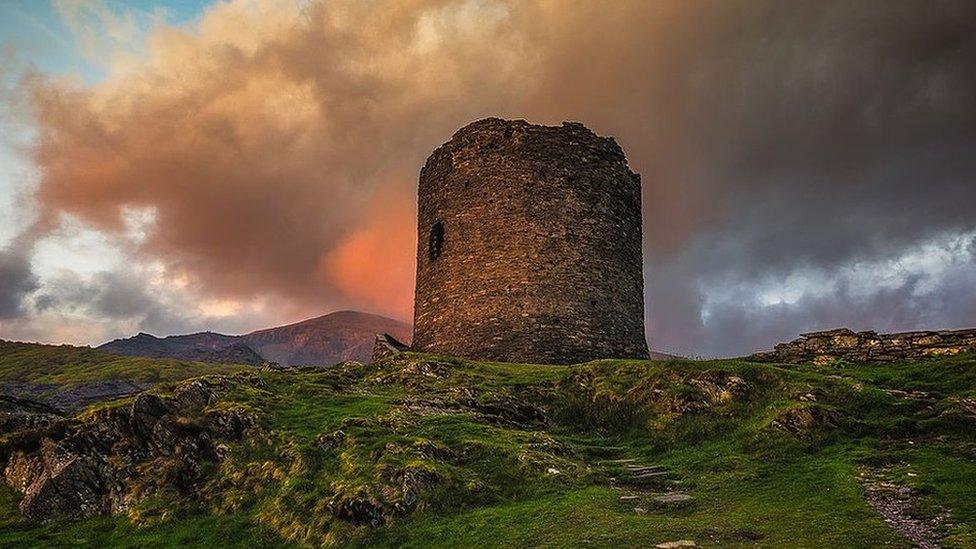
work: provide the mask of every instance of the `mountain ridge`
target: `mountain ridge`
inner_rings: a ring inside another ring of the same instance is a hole
[[[280,326],[261,329],[241,335],[230,335],[209,331],[159,337],[143,332],[127,338],[116,339],[98,346],[98,349],[126,356],[164,357],[209,362],[252,364],[256,365],[268,361],[288,365],[309,365],[326,366],[347,360],[365,361],[369,358],[376,333],[389,333],[398,338],[410,340],[411,332],[410,325],[397,320],[369,313],[347,310],[342,310]]]

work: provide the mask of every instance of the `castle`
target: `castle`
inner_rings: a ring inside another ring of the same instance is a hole
[[[640,176],[629,170],[624,153],[612,138],[600,137],[577,122],[552,127],[491,118],[469,124],[431,154],[420,174],[417,267],[413,349],[480,359],[540,363],[575,363],[601,358],[647,358],[648,352],[644,329]]]

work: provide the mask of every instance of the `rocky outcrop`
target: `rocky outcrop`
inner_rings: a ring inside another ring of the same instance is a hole
[[[800,438],[812,438],[820,431],[836,428],[842,420],[840,414],[830,409],[819,406],[811,405],[790,408],[779,413],[770,423],[770,428],[791,434]]]
[[[407,397],[398,403],[407,411],[420,415],[470,414],[479,421],[491,425],[532,429],[546,424],[549,416],[544,409],[535,403],[533,398],[506,391],[489,391],[471,387],[453,387],[445,392],[420,396]]]
[[[0,383],[0,397],[7,397],[25,399],[48,406],[64,414],[74,414],[92,404],[114,400],[140,393],[152,386],[152,383],[144,383],[115,379],[107,379],[88,382],[65,384],[29,382],[25,381]]]
[[[390,334],[384,333],[382,334],[377,334],[374,344],[371,359],[373,363],[387,358],[394,357],[410,349],[407,345],[399,341]]]
[[[62,419],[62,412],[42,402],[12,396],[0,395],[0,434],[26,429],[44,427]]]
[[[937,356],[944,356],[976,351],[976,328],[957,330],[908,332],[888,334],[879,334],[873,331],[855,332],[846,328],[801,334],[800,338],[776,345],[773,350],[754,354],[747,358],[754,361],[765,362],[827,364],[839,360],[855,363],[878,363],[905,360],[912,360]]]
[[[40,412],[47,420],[6,436],[0,447],[0,461],[5,481],[23,495],[19,506],[23,515],[30,520],[48,520],[124,511],[162,486],[174,487],[183,494],[192,494],[203,479],[203,463],[222,459],[220,440],[237,440],[256,422],[251,415],[241,410],[213,408],[219,397],[231,384],[230,378],[214,376],[195,379],[180,386],[167,396],[144,393],[125,405],[104,408],[75,419],[51,418],[52,413]]]

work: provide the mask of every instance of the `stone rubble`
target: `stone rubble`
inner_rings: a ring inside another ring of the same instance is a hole
[[[956,330],[906,332],[887,334],[879,334],[874,331],[855,332],[845,327],[833,330],[807,333],[792,341],[776,345],[773,350],[760,352],[749,356],[749,360],[760,362],[798,363],[809,363],[825,365],[838,361],[857,363],[880,363],[904,360],[915,360],[928,357],[947,356],[976,351],[976,328]]]

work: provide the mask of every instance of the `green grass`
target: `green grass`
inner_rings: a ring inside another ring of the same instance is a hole
[[[260,417],[261,434],[232,445],[230,457],[214,468],[203,499],[190,501],[166,493],[142,502],[131,514],[50,525],[27,525],[14,510],[16,496],[8,488],[0,492],[0,546],[298,546],[510,547],[647,546],[678,539],[692,539],[704,547],[908,547],[908,543],[866,504],[857,478],[864,469],[885,470],[892,480],[921,494],[916,511],[920,516],[951,515],[944,542],[947,547],[976,547],[976,420],[959,406],[959,399],[976,395],[976,357],[968,355],[881,366],[838,365],[827,367],[770,365],[737,361],[602,361],[569,367],[490,363],[412,354],[411,361],[433,361],[449,368],[447,377],[398,377],[402,361],[316,372],[262,372],[236,378],[235,387],[218,406],[246,407]],[[364,496],[387,505],[398,497],[395,472],[415,467],[436,473],[439,482],[409,515],[392,515],[383,527],[354,526],[331,516],[328,502]],[[620,473],[605,461],[623,458],[665,466],[695,500],[683,506],[649,506],[646,514],[637,514],[609,480]],[[544,407],[552,419],[547,425],[522,427],[486,420],[469,411],[413,413],[405,402],[449,400],[461,390],[483,404],[518,399]],[[809,408],[835,420],[790,433],[772,427],[795,410]],[[737,394],[709,396],[709,382],[740,377],[746,388]],[[340,430],[346,435],[340,447],[328,452],[317,447],[316,437]],[[58,371],[90,371],[72,363],[66,359]]]
[[[162,525],[136,525],[115,517],[103,517],[71,522],[57,522],[41,525],[28,524],[18,518],[14,510],[16,496],[9,487],[3,485],[0,489],[0,547],[53,547],[57,548],[98,547],[138,548],[151,547],[216,547],[243,548],[278,547],[287,546],[277,535],[243,515],[232,515],[214,516],[190,505],[174,514]]]
[[[21,381],[39,383],[74,384],[93,381],[118,379],[136,382],[160,382],[175,381],[210,373],[227,374],[254,367],[242,365],[229,365],[167,359],[121,356],[86,347],[61,346],[13,342],[0,340],[0,383]]]

